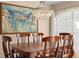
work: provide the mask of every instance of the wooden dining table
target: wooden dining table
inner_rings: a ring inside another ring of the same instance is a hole
[[[28,43],[30,44],[26,43],[22,43],[18,44],[11,44],[12,50],[11,49],[12,53],[12,57],[15,57],[13,56],[15,51],[15,50],[22,54],[23,54],[24,57],[29,58],[30,58],[31,54],[32,53],[36,53],[40,51],[44,50],[44,43],[41,44],[37,43]]]

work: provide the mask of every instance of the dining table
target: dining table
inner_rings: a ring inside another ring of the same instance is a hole
[[[11,48],[12,53],[12,57],[15,57],[13,56],[15,52],[15,50],[20,53],[23,54],[24,58],[30,58],[32,53],[36,53],[40,51],[43,51],[44,49],[44,43],[38,44],[40,43],[28,43],[30,44],[26,43],[18,43],[20,44],[14,43],[16,44],[11,44],[12,50]]]

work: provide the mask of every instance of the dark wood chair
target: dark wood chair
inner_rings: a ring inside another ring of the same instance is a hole
[[[45,43],[44,48],[44,50],[41,56],[42,59],[42,57],[45,58],[49,58],[56,57],[57,52],[59,44],[59,41],[60,37],[58,36],[47,36],[49,37],[45,37],[41,40]],[[49,47],[46,45],[49,44]],[[46,51],[50,50],[49,51],[49,52]]]
[[[63,58],[64,57],[68,57],[68,58],[73,56],[74,51],[73,48],[73,35],[72,35],[68,33],[69,34],[62,35],[61,40],[63,40],[63,46],[60,46],[58,49],[58,54],[59,56],[57,57]]]
[[[26,43],[26,39],[27,40],[29,45],[29,39],[30,33],[28,32],[22,32],[18,34],[20,35],[17,37],[19,37],[18,41],[19,39],[19,44],[22,43]],[[20,58],[22,58],[26,57],[24,54],[24,52],[17,51]]]
[[[19,38],[20,36],[21,41],[24,41],[20,43],[24,43],[26,39],[27,36],[28,43],[29,45],[29,39],[30,33],[29,32],[25,33],[27,32],[23,33],[19,33]]]
[[[63,40],[64,42],[63,37],[63,36],[68,35],[72,35],[69,33],[61,32],[63,33],[59,33],[59,35],[61,39],[60,40],[60,45],[58,49],[57,56],[58,58],[62,58],[63,48],[64,44]]]
[[[34,33],[32,34],[33,36],[33,41],[35,44],[35,40],[36,38],[36,43],[40,44],[38,43],[42,44],[42,40],[44,33]],[[38,58],[41,54],[42,51],[40,51],[36,53],[38,54],[34,57]]]
[[[37,42],[37,40],[42,38],[44,34],[42,33],[36,33],[26,32],[24,33],[19,33],[19,37],[23,40],[26,39],[27,36],[28,43],[29,45],[29,42],[30,38],[28,37],[32,36],[33,40],[33,43],[35,43],[35,38],[36,40]]]
[[[50,47],[51,49],[50,49],[50,54],[49,57],[56,57],[56,58],[59,58],[57,57],[57,52],[58,52],[59,42],[60,41],[60,37],[59,36],[52,36],[52,37],[50,37],[50,42],[49,43],[50,43]],[[52,43],[52,44],[51,43]],[[52,46],[51,46],[52,45]]]
[[[2,36],[2,42],[3,50],[5,58],[7,58],[11,57],[11,54],[10,43],[12,41],[11,37],[7,36]]]
[[[38,40],[41,44],[40,39],[42,42],[42,40],[44,33],[32,33],[33,39],[33,43],[35,43],[35,38],[37,42]]]
[[[63,47],[63,52],[62,57],[64,57],[71,58],[72,57],[74,53],[73,46],[73,35],[67,35],[63,36],[64,43],[63,41],[64,45],[63,43],[64,46]]]

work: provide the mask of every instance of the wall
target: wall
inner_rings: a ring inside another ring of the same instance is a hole
[[[44,34],[44,36],[48,36],[49,34],[49,19],[50,21],[49,17],[43,16],[38,20],[38,32],[43,32]]]
[[[4,56],[2,48],[2,38],[0,34],[0,58],[4,57]]]

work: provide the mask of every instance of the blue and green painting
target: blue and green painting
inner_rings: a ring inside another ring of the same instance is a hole
[[[32,14],[32,9],[21,7],[16,6],[8,5],[3,4],[2,7],[2,31],[3,33],[14,32],[37,32],[37,20],[35,20],[35,16],[34,18]]]

